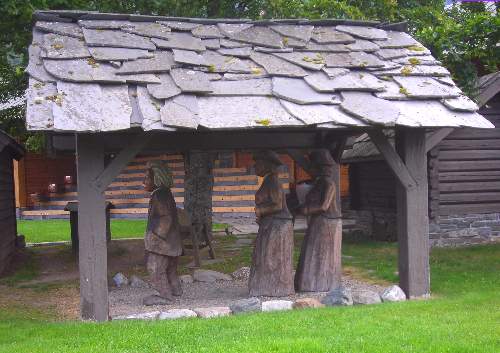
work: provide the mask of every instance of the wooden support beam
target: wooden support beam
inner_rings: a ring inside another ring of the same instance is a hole
[[[306,171],[306,173],[310,174],[310,164],[309,160],[305,157],[307,150],[303,149],[287,149],[286,152],[300,167]]]
[[[371,140],[375,145],[382,155],[397,178],[401,184],[405,189],[414,188],[416,187],[416,181],[412,176],[402,160],[385,135],[381,130],[369,130],[368,134]]]
[[[337,163],[333,166],[333,180],[336,186],[335,202],[337,207],[336,209],[337,211],[335,216],[339,218],[335,221],[337,223],[337,227],[333,228],[337,231],[334,236],[334,254],[333,259],[334,263],[333,267],[334,271],[334,279],[333,283],[336,283],[340,285],[341,281],[342,271],[342,263],[341,259],[342,243],[342,223],[341,194],[340,183],[341,179],[340,172],[340,163],[336,160]],[[338,151],[334,149],[331,153],[334,160],[338,155]]]
[[[426,151],[427,152],[428,152],[436,146],[454,130],[453,128],[441,128],[431,133],[426,139],[425,147]]]
[[[128,164],[149,142],[151,138],[151,134],[140,134],[135,136],[133,141],[122,150],[106,167],[98,176],[95,180],[94,184],[97,189],[103,192],[108,186],[115,178]]]
[[[104,321],[109,319],[108,296],[107,263],[106,221],[105,212],[105,197],[103,192],[95,187],[94,183],[97,177],[104,172],[104,158],[103,141],[101,135],[80,134],[76,136],[77,144],[77,151],[76,158],[77,162],[79,215],[78,225],[79,237],[79,260],[80,282],[80,312],[83,320]]]
[[[408,298],[427,297],[430,293],[429,246],[428,194],[427,163],[425,129],[403,129],[396,132],[396,148],[405,164],[408,171],[413,177],[415,181],[415,187],[405,188],[401,185],[397,185],[397,221],[399,252],[399,268],[400,286],[405,292]]]

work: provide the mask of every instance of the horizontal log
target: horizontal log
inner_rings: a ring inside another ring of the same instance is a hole
[[[447,150],[472,150],[495,149],[500,149],[500,138],[498,139],[486,139],[464,140],[445,140],[441,142],[439,146],[442,151]]]
[[[439,172],[460,171],[477,171],[484,170],[482,171],[493,170],[499,170],[500,166],[500,160],[491,161],[488,160],[484,161],[459,161],[461,162],[453,161],[441,161],[439,164]]]
[[[448,183],[453,182],[474,181],[479,182],[485,181],[500,180],[500,177],[497,175],[492,175],[494,176],[488,175],[452,175],[450,176],[439,176],[439,181],[442,182]]]
[[[476,192],[485,191],[500,191],[500,181],[487,181],[483,182],[468,182],[446,183],[442,183],[440,186],[440,193],[451,192],[457,192],[478,191]]]
[[[441,151],[439,155],[439,161],[448,161],[450,160],[455,161],[472,160],[472,161],[488,159],[495,159],[500,160],[500,149],[498,150],[461,150],[457,151],[453,150],[445,151]]]
[[[133,165],[129,165],[123,169],[127,170],[145,170],[147,166],[146,164],[131,164]],[[184,163],[182,162],[178,163],[167,163],[168,167],[172,169],[177,168],[184,168]]]
[[[478,192],[474,193],[460,193],[440,194],[440,203],[444,204],[469,203],[486,203],[494,201],[500,202],[500,192]]]
[[[486,213],[490,213],[497,212],[500,208],[500,203],[485,203],[483,204],[471,204],[449,205],[441,205],[439,211],[440,215],[462,215],[469,214]]]
[[[136,162],[140,162],[156,160],[183,160],[183,156],[180,154],[171,155],[165,154],[161,154],[163,155],[149,156],[139,156],[134,158],[133,161]]]
[[[465,128],[463,129],[457,129],[449,135],[445,141],[448,139],[454,140],[461,139],[469,140],[472,139],[495,139],[500,138],[500,129],[477,129]]]

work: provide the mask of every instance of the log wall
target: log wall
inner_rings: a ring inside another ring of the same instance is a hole
[[[13,166],[12,157],[7,149],[0,152],[0,275],[5,271],[10,262],[15,250],[16,233],[17,233],[16,223],[15,202],[13,175]]]

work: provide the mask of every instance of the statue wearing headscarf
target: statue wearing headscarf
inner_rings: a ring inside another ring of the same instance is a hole
[[[173,184],[172,176],[166,163],[154,161],[148,164],[144,182],[145,191],[151,191],[147,227],[145,237],[145,247],[147,259],[147,268],[151,278],[152,285],[158,292],[159,296],[151,296],[144,299],[144,305],[167,303],[173,299],[172,295],[180,296],[183,292],[177,273],[178,258],[182,253],[182,241],[175,200],[170,189]]]
[[[254,155],[256,175],[263,177],[262,183],[255,196],[257,223],[260,225],[253,253],[249,282],[249,292],[251,296],[286,296],[294,293],[293,276],[293,232],[292,217],[287,207],[285,197],[280,184],[277,170],[278,166],[282,164],[277,154],[271,151],[267,151]]]
[[[322,149],[311,152],[309,156],[311,167],[310,171],[314,179],[314,184],[306,196],[304,204],[298,208],[297,213],[308,217],[308,226],[302,246],[298,265],[295,277],[295,290],[300,291],[329,291],[340,284],[340,261],[341,221],[338,214],[336,202],[337,187],[333,179],[333,167],[335,163],[328,150]]]

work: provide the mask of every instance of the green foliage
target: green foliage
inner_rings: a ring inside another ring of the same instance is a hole
[[[472,97],[474,93],[473,89],[476,77],[499,69],[500,48],[496,45],[500,40],[500,25],[498,11],[494,14],[487,10],[485,4],[467,3],[445,10],[443,0],[252,0],[120,0],[98,1],[74,0],[2,0],[0,4],[0,102],[22,95],[27,84],[24,72],[27,62],[27,48],[31,40],[32,15],[35,9],[58,9],[91,10],[105,12],[132,13],[195,17],[215,17],[265,19],[274,18],[299,18],[322,19],[331,18],[365,20],[396,21],[407,20],[412,34],[430,48],[432,52],[452,73],[455,80]],[[31,136],[24,128],[24,108],[14,108],[0,113],[0,128],[25,141]],[[40,148],[40,144],[32,142],[28,144],[29,149]]]

